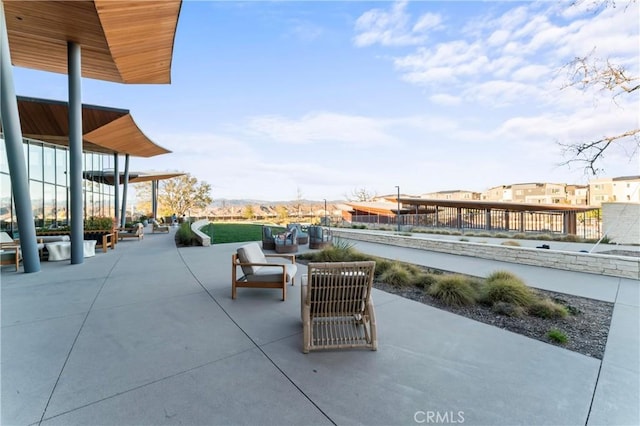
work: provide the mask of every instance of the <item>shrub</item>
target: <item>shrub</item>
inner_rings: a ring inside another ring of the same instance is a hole
[[[475,291],[470,284],[467,277],[460,275],[447,275],[439,278],[429,289],[429,294],[450,306],[463,306],[475,303],[476,297]]]
[[[190,223],[184,221],[180,226],[176,232],[176,236],[175,237],[179,244],[186,245],[186,246],[193,245],[195,241],[195,233],[191,230]]]
[[[551,300],[551,299],[546,298],[534,301],[533,303],[529,308],[529,313],[532,315],[543,318],[554,319],[563,318],[568,315],[568,310],[563,306]]]
[[[569,234],[564,237],[564,241],[571,242],[579,242],[581,239],[577,235],[573,234]]]
[[[511,238],[516,239],[527,239],[527,238],[526,234],[521,233],[517,233],[511,236],[513,237]]]
[[[504,302],[497,302],[492,305],[492,311],[500,314],[512,317],[522,317],[526,313],[524,309],[520,306],[516,305],[512,303]]]
[[[516,246],[518,247],[522,245],[519,242],[510,240],[508,240],[503,242],[502,241],[501,245],[508,246]]]
[[[90,217],[89,219],[85,219],[84,224],[84,230],[111,230],[114,226],[114,219],[110,217]]]
[[[535,300],[535,296],[531,289],[518,279],[510,278],[499,278],[485,283],[482,296],[482,302],[493,305],[494,303],[503,302],[511,303],[525,308],[529,307]]]
[[[381,275],[379,279],[384,282],[388,284],[400,287],[409,284],[411,279],[411,275],[408,270],[401,265],[399,263],[395,262]]]
[[[376,259],[376,265],[374,275],[376,278],[382,275],[388,269],[393,265],[393,262],[389,260],[385,259]]]
[[[501,233],[497,233],[496,235],[495,233],[495,238],[508,238],[508,235],[506,234]]]
[[[550,340],[557,343],[564,344],[568,342],[568,337],[565,333],[558,329],[554,328],[548,331],[547,336]]]
[[[524,282],[518,277],[514,274],[508,271],[504,270],[497,270],[492,273],[485,278],[485,282],[488,283],[500,279],[507,279],[516,280],[524,284]]]
[[[436,276],[432,274],[422,273],[417,274],[412,277],[411,283],[416,287],[423,289],[427,288],[437,282]]]

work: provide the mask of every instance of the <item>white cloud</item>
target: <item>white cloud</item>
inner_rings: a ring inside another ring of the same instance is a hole
[[[375,44],[380,44],[384,46],[397,46],[416,45],[427,41],[429,31],[441,29],[442,25],[442,17],[436,14],[427,13],[419,17],[413,25],[410,24],[410,15],[405,11],[409,1],[404,0],[393,3],[390,10],[376,8],[363,13],[356,21],[355,25],[356,35],[353,40],[355,45],[359,47],[369,46]]]
[[[460,97],[444,93],[435,94],[430,96],[429,98],[433,103],[448,106],[453,106],[460,105],[462,101]]]
[[[397,142],[394,137],[386,132],[384,122],[371,117],[347,115],[325,112],[308,114],[297,120],[276,116],[270,116],[254,117],[249,121],[248,126],[255,133],[269,138],[276,142],[292,144],[345,143],[368,146],[389,145]]]

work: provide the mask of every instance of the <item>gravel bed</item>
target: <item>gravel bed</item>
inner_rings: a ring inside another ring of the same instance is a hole
[[[541,290],[534,290],[541,295],[545,295],[568,308],[570,313],[567,317],[560,319],[546,319],[527,315],[520,317],[511,317],[493,312],[490,307],[480,304],[464,307],[450,307],[429,295],[421,289],[414,287],[397,287],[381,282],[375,282],[374,287],[380,290],[397,295],[457,314],[484,323],[505,329],[528,337],[571,350],[596,359],[602,359],[606,345],[613,308],[612,303],[560,293]],[[556,343],[547,337],[548,331],[553,328],[559,329],[567,335],[568,341],[564,344]]]

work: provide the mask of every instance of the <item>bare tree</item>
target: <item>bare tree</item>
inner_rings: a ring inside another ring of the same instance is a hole
[[[375,192],[371,192],[364,188],[355,188],[350,195],[345,196],[349,201],[364,202],[372,201],[377,195]]]
[[[638,94],[640,86],[640,77],[632,75],[622,66],[612,63],[608,60],[597,57],[594,49],[588,55],[576,58],[565,66],[568,75],[567,82],[562,88],[575,87],[584,91],[591,89],[597,89],[601,92],[607,92],[615,104],[621,96],[633,96]],[[569,143],[560,143],[564,154],[569,159],[561,164],[568,165],[575,163],[583,165],[586,172],[595,175],[599,172],[598,164],[605,154],[613,145],[623,148],[630,157],[635,156],[640,148],[640,130],[636,125],[612,135],[606,135],[599,139]],[[615,2],[604,0],[593,4],[602,7],[616,7]]]
[[[300,209],[301,209],[303,202],[303,195],[301,189],[298,187],[296,191],[296,198],[292,206],[296,209],[297,213],[298,220],[300,219],[301,213]]]

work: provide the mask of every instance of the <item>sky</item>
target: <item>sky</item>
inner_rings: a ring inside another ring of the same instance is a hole
[[[174,152],[151,158],[131,158],[131,170],[183,171],[211,185],[213,199],[294,200],[344,200],[360,189],[376,195],[396,194],[398,185],[402,194],[412,195],[451,190],[485,191],[492,186],[528,182],[587,184],[590,177],[579,164],[562,165],[568,158],[559,144],[593,140],[639,127],[639,93],[614,97],[608,92],[567,87],[567,62],[586,55],[624,66],[629,75],[639,76],[640,56],[639,11],[638,2],[616,1],[615,7],[596,8],[596,0],[519,2],[405,1],[388,2],[348,1],[252,1],[185,1],[182,6],[176,32],[170,85],[127,85],[82,79],[83,103],[128,109],[139,127],[152,141]],[[15,67],[16,94],[58,100],[68,100],[66,76]],[[598,177],[640,175],[639,152],[624,144],[607,150]]]

